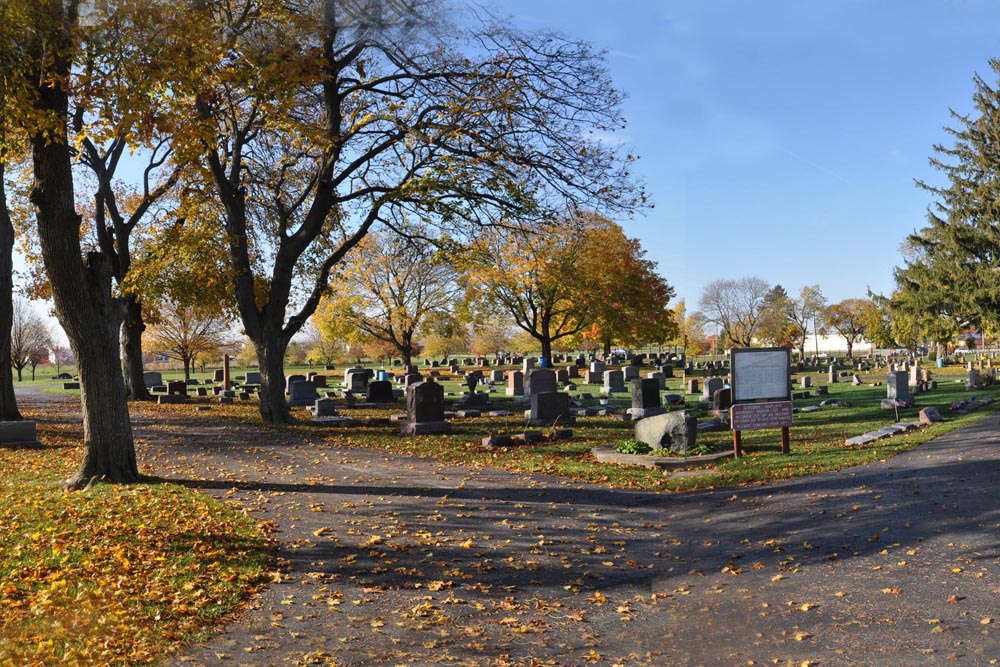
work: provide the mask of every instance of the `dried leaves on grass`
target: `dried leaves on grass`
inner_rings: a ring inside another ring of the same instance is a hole
[[[180,487],[158,483],[129,486],[100,485],[86,492],[61,492],[57,481],[69,475],[82,456],[77,425],[48,426],[38,423],[42,449],[0,449],[0,610],[0,665],[145,665],[235,608],[258,583],[268,563],[268,538],[253,520],[207,497]]]

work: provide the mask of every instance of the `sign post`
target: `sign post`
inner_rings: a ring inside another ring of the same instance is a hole
[[[730,410],[731,427],[734,434],[734,453],[737,458],[743,454],[741,431],[754,430],[781,428],[781,454],[790,454],[790,437],[789,428],[792,421],[792,410],[790,376],[790,351],[786,348],[747,348],[731,350],[733,404]]]

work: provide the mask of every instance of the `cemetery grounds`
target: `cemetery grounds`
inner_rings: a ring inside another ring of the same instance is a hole
[[[79,419],[48,410],[42,400],[29,407],[29,415],[38,419],[42,449],[0,449],[4,481],[0,520],[0,605],[5,611],[0,634],[0,665],[95,664],[150,665],[224,621],[263,586],[280,578],[273,564],[274,545],[268,526],[253,521],[240,509],[178,485],[157,481],[132,487],[97,486],[81,493],[61,493],[56,481],[69,475],[79,460]],[[597,463],[590,454],[592,447],[630,440],[633,427],[613,416],[577,417],[572,438],[486,450],[480,445],[483,436],[524,432],[523,407],[504,395],[502,385],[493,390],[491,406],[513,413],[505,417],[452,418],[452,433],[403,438],[391,416],[402,411],[401,403],[388,407],[338,408],[338,413],[356,421],[352,427],[312,425],[306,408],[292,408],[299,421],[287,431],[316,443],[430,457],[449,463],[557,476],[622,488],[670,492],[752,484],[841,469],[885,459],[992,413],[999,403],[965,415],[951,415],[951,405],[971,396],[1000,397],[1000,386],[968,391],[963,384],[968,372],[958,365],[934,370],[937,390],[916,395],[916,407],[900,410],[899,418],[914,421],[921,407],[936,406],[947,420],[862,447],[844,447],[844,440],[898,421],[895,414],[878,406],[885,394],[884,371],[862,373],[861,387],[842,381],[829,386],[829,396],[795,400],[796,409],[818,404],[825,399],[840,399],[844,405],[796,415],[791,430],[791,455],[781,455],[778,431],[744,432],[744,458],[670,471]],[[157,415],[166,411],[189,420],[193,429],[203,418],[255,427],[261,438],[281,438],[280,432],[260,426],[254,401],[221,405],[211,399],[194,399],[183,405],[133,404],[133,419],[155,431]],[[700,432],[695,453],[732,449],[731,431]],[[140,467],[152,465],[147,474],[171,476],[139,436]],[[447,400],[458,400],[463,388],[462,379],[443,373]],[[600,387],[580,384],[574,395],[591,394],[580,402],[597,407]],[[683,378],[667,379],[667,392],[683,394]],[[817,385],[825,385],[825,373],[818,368],[809,374]],[[611,395],[611,402],[628,408],[628,395]],[[183,439],[191,434],[162,432],[159,437]],[[39,380],[35,385],[54,388],[58,383]],[[205,413],[195,412],[197,405],[212,407]],[[330,384],[338,383],[340,373],[333,371]]]

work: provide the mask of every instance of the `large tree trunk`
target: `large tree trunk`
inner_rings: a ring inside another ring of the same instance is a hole
[[[126,393],[129,400],[151,400],[151,396],[145,384],[142,342],[142,335],[145,329],[145,325],[142,317],[141,306],[133,297],[129,297],[124,300],[124,318],[120,331],[121,356],[124,364],[124,377]]]
[[[259,391],[259,408],[262,419],[265,423],[275,425],[291,423],[289,408],[285,397],[284,356],[287,345],[282,343],[282,337],[280,333],[276,335],[264,335],[261,340],[254,342],[261,374],[261,385]]]
[[[66,483],[68,487],[80,488],[96,477],[120,483],[139,481],[135,452],[119,355],[118,331],[122,318],[121,306],[111,296],[111,269],[107,257],[93,251],[83,258],[80,239],[81,218],[76,211],[70,148],[63,137],[40,131],[31,137],[35,181],[30,198],[36,209],[39,239],[57,313],[75,355],[81,384],[81,397],[84,425],[84,459],[78,471]],[[68,101],[65,88],[60,85],[49,86],[43,80],[38,90],[40,108],[62,118],[67,117]],[[68,74],[69,62],[57,62],[53,67],[57,74]]]
[[[120,369],[118,334],[121,324],[122,308],[120,303],[111,298],[111,271],[106,257],[96,252],[88,255],[86,266],[88,283],[89,305],[100,314],[81,337],[78,322],[67,327],[67,318],[60,313],[60,320],[67,331],[77,362],[81,385],[81,400],[84,417],[85,456],[79,470],[66,482],[67,486],[76,488],[85,485],[95,477],[118,483],[139,481],[140,477],[137,466],[124,382]]]
[[[11,333],[13,321],[13,276],[12,253],[14,242],[14,230],[9,214],[4,183],[4,166],[0,162],[0,421],[14,421],[22,419],[16,401],[14,392],[11,350]]]

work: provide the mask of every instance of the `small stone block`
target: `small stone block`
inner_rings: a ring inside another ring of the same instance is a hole
[[[492,449],[504,447],[510,447],[512,444],[512,438],[507,435],[496,435],[494,436],[487,436],[482,439],[481,446],[487,449]]]

